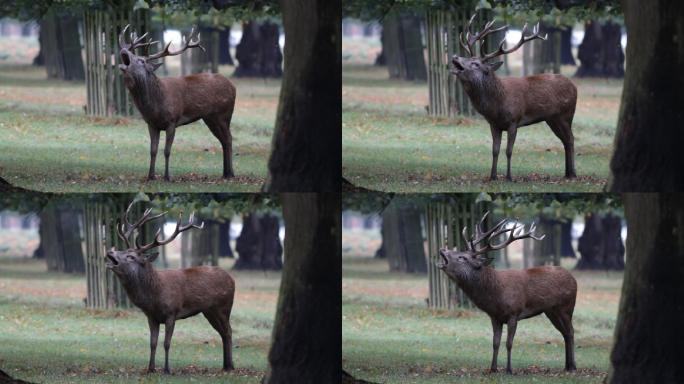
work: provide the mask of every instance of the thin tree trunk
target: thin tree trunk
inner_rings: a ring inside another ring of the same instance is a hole
[[[233,258],[234,256],[232,249],[230,245],[230,237],[231,219],[225,219],[225,221],[219,224],[219,234],[218,232],[219,240],[219,246],[218,253],[220,257],[226,257]]]
[[[405,202],[402,202],[400,198],[395,198],[383,212],[383,223],[382,230],[384,250],[386,256],[389,263],[390,271],[395,271],[413,273],[426,273],[427,269],[420,217],[420,211],[415,207]]]
[[[220,64],[234,65],[233,59],[230,52],[230,27],[225,27],[225,29],[219,31],[219,38],[218,36],[219,42],[218,44],[219,48],[219,55],[218,59]]]
[[[269,160],[269,178],[263,188],[267,191],[281,191],[302,192],[306,191],[339,192],[341,188],[341,37],[340,33],[341,17],[340,1],[316,0],[296,1],[288,0],[282,2],[282,18],[287,42],[285,46],[285,72],[283,78],[271,156]]]
[[[625,78],[615,143],[615,151],[611,161],[612,181],[610,187],[611,191],[665,191],[684,191],[684,178],[681,173],[684,168],[684,158],[681,154],[684,132],[681,128],[684,117],[684,72],[684,37],[684,3],[676,0],[640,2],[626,0],[624,7],[627,32],[627,73]]]
[[[562,65],[571,65],[575,66],[576,64],[574,57],[572,53],[572,46],[571,42],[572,36],[572,27],[566,27],[561,30],[561,55],[560,59]]]
[[[291,383],[330,383],[339,382],[341,369],[341,295],[341,217],[339,193],[293,193],[282,195],[282,206],[285,223],[285,264],[283,270],[276,317],[272,335],[272,344],[268,355],[269,367],[263,383],[268,384]],[[285,2],[283,8],[286,13],[293,4]],[[339,3],[335,5],[339,9]]]
[[[680,345],[684,337],[684,307],[681,303],[684,295],[684,230],[684,194],[625,194],[623,198],[628,229],[626,266],[611,358],[611,368],[607,382],[612,383],[680,383],[684,381],[684,355]],[[650,2],[642,5],[635,1],[627,5],[626,20],[634,21],[635,11],[653,6]],[[651,20],[647,14],[639,14],[639,20]],[[666,12],[675,12],[670,7]],[[661,6],[669,2],[660,2]]]

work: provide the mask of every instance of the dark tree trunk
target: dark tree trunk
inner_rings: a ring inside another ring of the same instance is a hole
[[[48,77],[66,80],[85,80],[85,74],[81,52],[80,37],[78,27],[79,17],[66,12],[62,13],[57,13],[50,11],[41,21],[40,25],[42,40],[41,46]]]
[[[599,269],[604,270],[620,270],[624,269],[624,256],[625,250],[622,242],[621,235],[622,224],[620,218],[612,215],[607,215],[603,216],[596,214],[589,214],[585,216],[585,228],[583,233],[578,242],[578,247],[581,257],[576,266],[576,269],[583,270]]]
[[[269,365],[264,384],[294,383],[339,383],[341,368],[341,283],[341,214],[339,193],[294,193],[282,195],[282,207],[286,230],[285,241],[285,258],[271,348],[268,357]],[[329,2],[340,12],[339,2]],[[292,4],[284,3],[284,12],[288,11],[287,6]]]
[[[236,251],[238,254],[238,258],[233,268],[239,270],[278,270],[282,269],[282,246],[278,235],[279,231],[279,225],[278,218],[268,214],[261,216],[252,213],[247,215],[243,216],[243,227],[240,235],[236,241]]]
[[[561,30],[561,65],[576,65],[576,63],[572,53],[572,46],[571,42],[572,34],[572,27],[567,27]]]
[[[682,303],[684,292],[684,230],[684,194],[625,194],[623,198],[628,230],[627,243],[627,259],[611,359],[612,365],[607,382],[612,383],[684,383],[684,355],[680,345],[684,337],[684,307]],[[651,1],[646,4],[635,1],[627,3],[626,20],[634,21],[635,11],[652,7]],[[660,1],[662,16],[673,13],[677,10],[664,5],[677,3]],[[652,20],[648,14],[640,13],[637,20]],[[680,12],[680,27],[684,26],[681,22],[684,13]]]
[[[226,219],[223,223],[218,223],[218,230],[219,242],[218,247],[219,257],[226,257],[233,258],[234,256],[232,249],[230,245],[230,231],[231,223],[230,219]]]
[[[615,143],[615,151],[611,161],[612,181],[611,190],[639,192],[654,191],[684,191],[684,178],[681,173],[684,168],[684,158],[681,154],[684,132],[681,127],[684,120],[684,55],[684,38],[673,38],[678,32],[681,37],[684,26],[684,3],[677,1],[662,1],[645,2],[625,1],[625,23],[628,31],[627,60],[627,73],[625,78]]]
[[[341,19],[340,1],[315,0],[297,1],[282,1],[282,18],[287,42],[285,48],[286,66],[282,84],[272,152],[269,162],[269,178],[264,188],[267,191],[280,191],[303,192],[308,191],[339,192],[341,188],[341,39],[340,31]]]
[[[420,210],[411,204],[403,201],[399,198],[395,198],[383,212],[383,217],[382,232],[384,252],[389,264],[390,271],[395,271],[413,273],[426,273],[427,269],[421,225],[420,216]]]
[[[39,45],[39,51],[35,58],[33,59],[32,64],[32,65],[37,66],[41,66],[45,65],[45,63],[43,51],[43,28],[41,27],[39,31],[38,39]]]
[[[390,78],[397,78],[407,80],[414,80],[427,81],[427,76],[422,39],[421,24],[422,18],[414,14],[407,13],[403,14],[391,14],[386,16],[383,23],[383,49]]]
[[[48,270],[69,273],[85,273],[85,265],[82,250],[79,221],[79,210],[71,206],[67,203],[57,203],[46,206],[40,214],[40,224],[39,228],[40,240],[39,248],[41,257],[45,258]]]
[[[381,51],[377,56],[374,63],[375,66],[383,66],[387,65],[386,60],[384,45],[385,40],[384,33],[385,35],[384,28],[383,28],[381,32]]]
[[[602,24],[596,21],[590,21],[585,24],[585,33],[584,38],[578,49],[578,58],[581,64],[574,76],[581,77],[611,77],[620,78],[624,76],[624,56],[620,42],[621,36],[621,29],[620,25],[610,22],[606,22]]]
[[[278,25],[268,21],[261,24],[252,21],[243,24],[243,33],[239,44],[237,45],[235,54],[238,65],[234,73],[235,77],[269,77],[278,78],[282,76],[282,61],[283,57],[279,45],[279,38],[280,34]]]
[[[233,59],[230,52],[230,27],[226,27],[225,29],[219,31],[219,55],[218,59],[220,64],[226,65],[234,65]]]

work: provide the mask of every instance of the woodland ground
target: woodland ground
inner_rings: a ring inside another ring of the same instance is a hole
[[[121,310],[91,310],[84,308],[83,299],[86,294],[85,276],[46,272],[45,263],[24,256],[31,247],[24,244],[38,242],[37,235],[30,239],[20,236],[3,236],[0,253],[0,367],[12,376],[33,382],[54,383],[117,383],[122,382],[169,383],[208,382],[258,383],[265,373],[280,279],[280,274],[271,272],[230,272],[236,281],[237,290],[231,319],[234,346],[233,355],[237,369],[230,373],[222,373],[222,350],[220,338],[202,315],[179,321],[175,328],[170,355],[171,376],[160,373],[145,374],[149,355],[149,336],[146,318],[139,309]],[[156,361],[158,371],[163,368],[164,356],[162,326]],[[222,268],[230,268],[232,261],[221,259]]]
[[[379,49],[379,42],[368,39],[344,39],[343,44],[343,176],[356,185],[376,190],[411,192],[503,191],[600,191],[607,181],[614,133],[618,115],[622,85],[622,80],[590,79],[579,79],[571,77],[576,67],[562,67],[562,74],[569,76],[578,89],[578,101],[573,126],[575,140],[577,179],[569,181],[564,179],[564,152],[561,142],[544,123],[521,128],[517,136],[512,159],[513,182],[502,181],[506,168],[505,144],[507,138],[504,134],[498,166],[499,180],[491,183],[488,179],[491,163],[491,136],[489,126],[481,116],[455,119],[429,117],[426,112],[428,101],[428,84],[388,79],[386,67],[374,67],[372,63]],[[515,52],[508,61],[513,76],[519,76],[520,53]]]
[[[270,143],[274,125],[280,85],[280,80],[248,79],[231,78],[237,89],[237,100],[231,126],[234,153],[233,162],[236,177],[227,182],[222,179],[222,154],[220,145],[202,121],[178,128],[176,133],[170,161],[171,183],[162,181],[164,162],[163,151],[164,133],[161,138],[156,170],[159,180],[147,183],[146,178],[149,162],[149,139],[147,127],[141,117],[115,118],[90,117],[85,115],[86,93],[85,83],[47,80],[44,68],[30,66],[30,61],[37,52],[36,39],[0,39],[0,52],[8,53],[0,61],[0,175],[17,186],[43,191],[66,192],[181,191],[258,191],[267,176],[267,161],[270,154]],[[179,58],[169,58],[168,63],[171,75],[178,75]],[[222,66],[219,71],[228,77],[233,71],[234,67]]]
[[[518,324],[512,355],[513,376],[505,374],[506,351],[505,346],[506,334],[505,327],[498,359],[500,372],[492,375],[488,372],[492,350],[492,332],[489,317],[479,310],[433,310],[426,307],[428,284],[427,276],[388,272],[387,261],[372,258],[372,253],[380,243],[379,238],[343,234],[343,289],[342,304],[343,368],[355,377],[379,383],[434,383],[457,382],[488,383],[600,383],[607,373],[622,280],[622,273],[571,271],[578,282],[578,297],[573,320],[575,332],[577,372],[569,373],[564,372],[564,344],[561,335],[544,315],[522,321]],[[565,268],[571,268],[574,262],[571,258],[563,261]]]

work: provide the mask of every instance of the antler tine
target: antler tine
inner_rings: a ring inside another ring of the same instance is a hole
[[[485,252],[502,249],[506,247],[514,241],[526,238],[531,238],[538,241],[542,240],[546,236],[543,234],[540,236],[535,236],[533,233],[536,229],[534,222],[530,225],[530,229],[526,232],[524,231],[525,225],[517,221],[516,221],[513,227],[498,232],[489,237],[487,244],[483,250]],[[493,244],[493,240],[497,237],[509,231],[508,237],[502,242],[498,244]]]
[[[462,231],[462,235],[468,251],[473,251],[473,249],[472,244],[468,238],[467,231],[467,227],[463,227]]]
[[[182,41],[183,45],[182,48],[176,51],[169,51],[172,42],[168,42],[163,50],[151,55],[146,59],[151,60],[158,59],[163,57],[170,56],[178,55],[182,53],[186,50],[190,48],[200,48],[204,52],[206,52],[205,48],[200,45],[200,33],[197,34],[196,40],[192,40],[192,36],[195,31],[194,25],[187,39],[183,35]]]
[[[128,44],[125,43],[125,37],[124,37],[126,32],[130,26],[130,24],[127,24],[124,28],[119,35],[118,39],[119,49],[128,48]]]
[[[483,61],[491,59],[498,56],[511,53],[515,51],[520,48],[523,44],[532,40],[537,39],[546,40],[548,36],[546,35],[543,36],[539,35],[539,22],[533,27],[532,34],[533,35],[525,36],[527,29],[528,24],[526,22],[522,29],[521,38],[517,44],[510,49],[503,49],[506,40],[505,38],[501,41],[497,50],[491,53],[487,54],[482,54],[484,53],[481,48],[481,55]]]
[[[153,248],[167,244],[174,240],[180,233],[193,228],[199,229],[203,229],[204,225],[203,221],[200,225],[193,224],[195,212],[192,212],[189,218],[189,221],[187,225],[181,225],[182,215],[182,211],[179,215],[174,232],[171,236],[164,240],[160,239],[161,229],[157,231],[152,242],[148,244],[140,246],[139,244],[136,244],[138,251],[142,253],[143,252]]]
[[[486,23],[482,30],[476,33],[472,33],[472,23],[476,15],[474,14],[469,21],[466,30],[465,40],[461,32],[459,35],[459,43],[468,54],[472,57],[474,57],[473,48],[474,44],[480,41],[480,52],[483,48],[483,42],[484,38],[493,33],[498,32],[509,27],[506,25],[498,28],[492,29],[495,21],[494,19]]]

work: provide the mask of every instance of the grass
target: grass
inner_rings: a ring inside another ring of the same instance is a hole
[[[379,383],[435,383],[454,382],[491,383],[525,383],[542,382],[565,383],[599,383],[607,373],[622,278],[621,273],[589,272],[571,271],[578,282],[578,298],[573,321],[575,329],[577,371],[569,374],[564,371],[564,344],[561,335],[543,315],[519,322],[515,338],[512,357],[513,376],[502,373],[490,374],[488,370],[491,359],[492,330],[488,316],[479,310],[444,311],[428,309],[424,303],[428,293],[427,276],[390,273],[386,261],[363,256],[350,249],[343,254],[343,317],[342,324],[343,346],[343,368],[356,377]],[[499,368],[506,368],[505,330],[499,356]],[[574,262],[564,259],[564,266],[571,267]]]
[[[578,89],[578,103],[573,125],[575,140],[577,179],[569,181],[564,179],[564,151],[561,143],[544,123],[521,128],[517,136],[512,159],[513,183],[502,180],[506,170],[505,133],[498,165],[499,180],[491,183],[488,179],[491,162],[491,136],[488,124],[482,117],[451,119],[429,117],[426,112],[428,101],[428,84],[387,79],[387,69],[366,63],[370,58],[357,52],[368,52],[378,48],[371,43],[359,39],[345,42],[343,46],[343,174],[350,181],[359,186],[376,190],[402,192],[427,192],[518,191],[545,192],[601,191],[607,182],[614,133],[619,109],[622,81],[597,79],[587,80],[572,78]],[[512,73],[517,74],[517,55],[511,59]],[[563,74],[572,76],[574,67],[563,67]],[[363,51],[357,46],[368,46]]]
[[[275,273],[231,272],[236,281],[237,290],[234,308],[231,318],[234,346],[233,356],[237,369],[230,373],[222,373],[222,348],[219,336],[201,315],[180,321],[176,324],[170,355],[171,376],[159,373],[145,374],[149,355],[149,336],[146,318],[140,310],[89,310],[82,307],[85,294],[85,277],[46,272],[45,263],[19,256],[11,251],[0,256],[0,344],[2,348],[0,367],[14,377],[33,382],[58,383],[118,383],[122,382],[167,383],[206,382],[259,383],[267,367],[267,356],[275,311],[280,275]],[[163,367],[163,326],[156,360],[158,371]],[[231,262],[224,262],[227,269]]]
[[[169,192],[258,191],[267,176],[267,162],[275,119],[280,85],[280,80],[248,79],[230,78],[236,86],[238,96],[231,126],[234,153],[233,162],[236,178],[226,181],[222,179],[222,152],[218,141],[201,121],[177,129],[170,160],[171,182],[158,181],[146,182],[149,163],[149,139],[147,127],[141,117],[119,118],[90,117],[85,115],[86,93],[85,84],[46,79],[45,68],[33,67],[28,64],[0,63],[0,176],[19,187],[52,192],[105,192],[160,191]],[[162,134],[156,169],[159,180],[163,174],[164,160],[163,154],[164,135]],[[22,43],[29,50],[34,48],[28,40],[0,39],[0,47]],[[169,68],[174,76],[178,70],[178,62],[170,58]],[[234,67],[222,66],[220,72],[228,77],[232,72]]]

